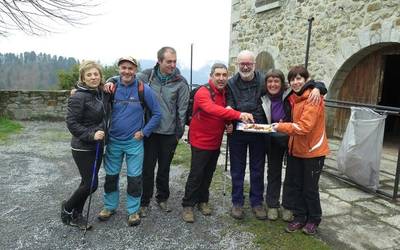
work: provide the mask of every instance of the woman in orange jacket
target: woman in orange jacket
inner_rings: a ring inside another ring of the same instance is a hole
[[[272,124],[276,131],[285,133],[290,136],[289,141],[288,167],[290,166],[293,172],[294,194],[295,199],[294,220],[287,225],[286,232],[293,232],[302,229],[305,234],[315,234],[318,226],[320,224],[322,212],[320,203],[318,182],[324,163],[325,156],[329,154],[329,149],[325,129],[325,119],[324,102],[322,99],[319,105],[313,105],[307,100],[311,91],[308,87],[314,81],[309,79],[309,72],[302,66],[295,66],[288,72],[288,79],[291,87],[295,94],[288,98],[292,106],[292,122]]]

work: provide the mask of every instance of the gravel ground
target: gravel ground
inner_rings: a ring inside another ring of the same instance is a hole
[[[141,225],[134,227],[127,227],[127,217],[125,208],[126,172],[122,172],[120,187],[122,191],[120,205],[116,215],[107,222],[100,222],[95,218],[102,206],[102,186],[104,182],[104,170],[100,171],[100,183],[98,191],[93,195],[90,219],[94,227],[84,238],[82,231],[62,224],[59,215],[60,202],[64,199],[68,198],[77,186],[80,180],[76,166],[73,162],[69,146],[70,137],[64,123],[36,122],[23,122],[24,129],[20,134],[12,136],[7,142],[0,142],[0,225],[0,249],[257,249],[251,242],[254,236],[248,233],[235,231],[233,224],[226,211],[220,206],[215,205],[216,209],[214,215],[206,218],[196,211],[196,222],[192,224],[184,223],[180,217],[181,207],[184,185],[187,175],[187,170],[179,166],[173,166],[171,170],[171,191],[170,204],[174,211],[167,214],[160,211],[156,205],[152,202],[149,216],[143,219]],[[221,194],[216,194],[211,197],[211,204],[221,204]]]

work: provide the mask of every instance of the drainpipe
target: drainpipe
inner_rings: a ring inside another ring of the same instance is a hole
[[[314,17],[310,17],[309,19],[308,17],[308,32],[306,48],[305,63],[305,67],[307,70],[308,65],[309,53],[310,42],[311,36],[312,22],[314,21]]]

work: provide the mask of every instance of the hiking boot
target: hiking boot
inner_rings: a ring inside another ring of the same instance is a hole
[[[139,214],[137,213],[132,213],[134,214],[129,215],[128,220],[128,225],[131,226],[135,226],[139,225],[141,221],[140,218]]]
[[[166,212],[170,212],[172,211],[169,207],[167,201],[161,201],[163,202],[158,202],[158,205],[162,211]]]
[[[80,213],[75,213],[77,214],[74,214],[73,218],[70,222],[69,225],[72,226],[77,227],[82,230],[89,230],[93,227],[92,226],[91,224],[88,224],[87,219],[83,217],[84,216]]]
[[[268,210],[267,215],[268,219],[273,221],[278,219],[279,215],[278,217],[279,212],[278,214],[278,208],[268,208]]]
[[[282,208],[282,220],[288,222],[292,222],[294,218],[292,211],[285,208]]]
[[[140,217],[145,218],[143,217],[147,217],[149,209],[149,207],[147,206],[141,206],[140,209],[139,213]]]
[[[290,222],[287,226],[285,230],[285,231],[289,233],[296,232],[298,230],[299,230],[305,226],[305,224],[300,222],[292,221],[294,222]]]
[[[261,205],[257,206],[256,206],[252,208],[252,210],[256,218],[260,220],[264,220],[268,217],[267,216],[266,212],[263,206]]]
[[[231,210],[231,214],[230,212],[231,217],[232,217],[236,219],[240,220],[244,218],[244,214],[243,207],[241,206],[233,206]]]
[[[212,210],[209,204],[210,203],[204,202],[202,202],[198,204],[198,208],[201,213],[206,216],[208,216],[212,214]]]
[[[111,211],[105,208],[103,208],[98,215],[98,219],[101,221],[105,221],[109,220],[109,219],[115,212],[116,211],[112,210]]]
[[[316,223],[307,223],[303,228],[302,230],[304,234],[311,235],[312,235],[316,234],[318,226],[318,224]]]
[[[183,207],[182,216],[182,218],[185,222],[189,223],[193,223],[194,221],[194,216],[193,207]]]
[[[67,200],[63,200],[61,204],[61,219],[63,223],[63,224],[68,225],[69,225],[73,215],[72,211],[70,212],[66,211],[65,207],[66,201]]]

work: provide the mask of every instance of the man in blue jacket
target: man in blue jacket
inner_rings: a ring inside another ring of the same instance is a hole
[[[110,129],[108,135],[109,139],[106,149],[104,164],[106,175],[104,187],[104,207],[99,214],[98,218],[103,221],[107,220],[114,214],[119,202],[119,174],[121,170],[123,160],[125,155],[127,169],[127,200],[128,226],[134,226],[140,224],[139,210],[142,192],[142,170],[144,153],[143,138],[149,137],[153,130],[158,127],[161,119],[161,114],[159,104],[156,96],[151,88],[136,79],[137,61],[131,57],[123,57],[118,60],[119,74],[112,104],[112,108]],[[149,109],[151,116],[146,124],[144,120],[144,107]],[[144,103],[141,103],[139,90],[143,88]]]

